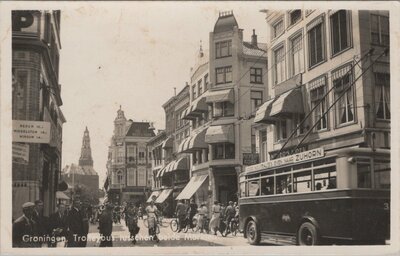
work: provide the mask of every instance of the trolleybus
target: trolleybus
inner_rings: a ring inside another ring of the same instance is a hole
[[[369,148],[347,148],[326,152],[321,148],[308,151],[247,167],[240,177],[240,197],[239,201],[240,227],[250,244],[258,244],[261,240],[281,244],[314,245],[330,243],[357,244],[383,244],[390,238],[390,150],[382,149],[373,150]]]

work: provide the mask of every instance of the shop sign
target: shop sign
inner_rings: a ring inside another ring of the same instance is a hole
[[[37,121],[17,120],[12,120],[12,142],[37,143],[43,143],[48,144],[50,141],[50,122]]]
[[[29,146],[28,144],[18,143],[12,143],[12,156],[13,162],[18,163],[24,164],[28,164],[29,160]]]
[[[265,162],[258,164],[246,167],[246,172],[260,170],[272,168],[288,164],[292,164],[310,160],[319,158],[324,157],[324,149],[322,148],[318,148],[307,151],[298,153],[284,157]]]
[[[254,165],[259,163],[259,154],[253,153],[243,153],[243,165]]]

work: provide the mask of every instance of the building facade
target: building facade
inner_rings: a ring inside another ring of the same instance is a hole
[[[98,199],[99,179],[98,173],[94,170],[93,165],[93,160],[91,152],[90,137],[89,131],[86,126],[82,140],[81,153],[79,160],[79,164],[77,165],[73,163],[64,167],[62,171],[62,180],[66,182],[70,186],[70,191],[69,196],[71,197],[74,189],[78,186],[82,185],[94,193]]]
[[[268,100],[257,111],[255,119],[258,141],[257,146],[262,162],[298,152],[322,147],[325,151],[347,147],[361,147],[390,149],[390,78],[389,55],[383,53],[389,46],[389,11],[381,11],[328,10],[328,11],[295,9],[287,11],[271,11],[267,13],[267,22],[271,33],[270,50],[267,54],[271,64],[268,88]]]
[[[123,202],[144,203],[146,200],[151,187],[152,174],[151,167],[151,161],[152,155],[147,144],[150,139],[155,136],[154,130],[150,122],[135,122],[130,119],[127,120],[121,108],[117,112],[117,116],[114,121],[114,134],[111,140],[111,145],[109,146],[107,166],[107,180],[108,178],[107,194],[108,200],[113,203],[121,204]]]
[[[254,30],[252,39],[248,42],[243,39],[243,30],[238,28],[238,24],[232,12],[221,13],[209,38],[209,54],[204,54],[200,51],[197,63],[191,74],[190,106],[183,114],[183,118],[191,121],[191,136],[181,143],[178,152],[191,154],[191,180],[177,199],[186,199],[195,198],[197,203],[205,202],[210,206],[215,199],[225,204],[229,201],[237,201],[238,195],[238,176],[243,170],[244,166],[253,163],[255,154],[255,139],[252,133],[252,114],[262,102],[266,92],[266,76],[267,59],[266,44],[259,44]]]
[[[22,214],[22,204],[29,201],[33,202],[38,199],[44,201],[44,214],[48,216],[55,210],[56,202],[56,193],[61,174],[62,144],[62,126],[66,121],[60,107],[63,103],[61,97],[61,86],[59,82],[59,53],[61,48],[60,37],[60,11],[30,11],[12,11],[12,75],[13,79],[12,90],[13,147],[13,154],[22,149],[26,158],[23,162],[13,156],[12,173],[12,213],[14,219]],[[37,129],[45,136],[40,138],[33,136],[20,136],[17,142],[13,135],[19,132],[30,132]]]

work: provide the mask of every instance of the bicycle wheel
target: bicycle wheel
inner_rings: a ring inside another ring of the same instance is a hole
[[[177,232],[179,226],[177,221],[178,220],[174,219],[172,221],[171,219],[170,226],[170,227],[173,232]]]

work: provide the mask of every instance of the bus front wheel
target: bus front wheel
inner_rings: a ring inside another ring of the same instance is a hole
[[[255,245],[259,244],[260,240],[260,232],[258,227],[255,221],[254,220],[250,220],[247,225],[246,228],[246,235],[248,240],[251,245]]]
[[[298,241],[299,245],[308,245],[306,246],[318,245],[319,241],[318,236],[318,232],[317,228],[313,224],[309,222],[304,222],[300,227],[298,231]]]

